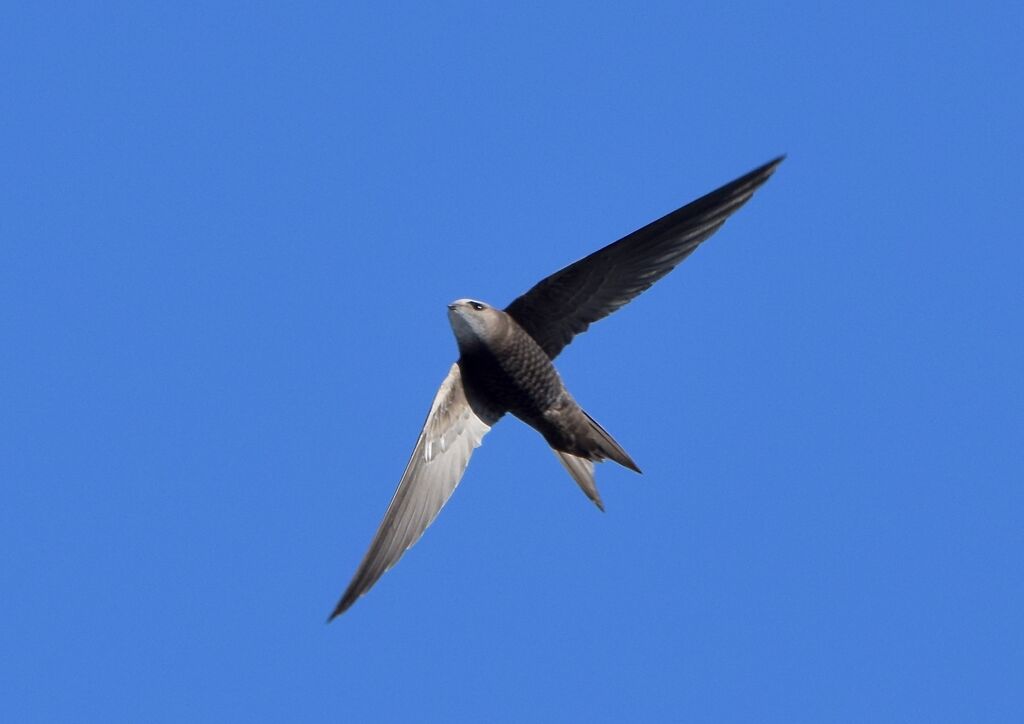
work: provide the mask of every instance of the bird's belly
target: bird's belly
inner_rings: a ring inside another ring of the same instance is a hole
[[[465,383],[491,404],[535,426],[542,420],[543,413],[558,401],[564,390],[561,380],[546,355],[541,358],[527,350],[525,354],[506,354],[499,358],[489,353],[464,356],[460,361]]]

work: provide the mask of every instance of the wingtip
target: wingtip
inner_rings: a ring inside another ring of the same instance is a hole
[[[784,153],[766,163],[754,172],[755,174],[760,175],[760,174],[771,175],[782,162],[786,159],[788,154]]]
[[[745,191],[744,202],[758,188],[765,183],[774,173],[779,165],[786,159],[787,155],[782,154],[747,173],[734,181],[699,199],[695,204],[711,198],[716,198],[725,193],[736,193],[741,190]]]
[[[354,602],[354,600],[347,600],[347,596],[343,596],[325,622],[328,624],[346,611]]]

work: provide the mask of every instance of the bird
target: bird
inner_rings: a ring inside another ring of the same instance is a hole
[[[786,156],[781,156],[546,277],[503,309],[467,297],[448,304],[447,313],[460,355],[439,387],[402,477],[369,548],[344,593],[328,618],[329,622],[346,611],[380,579],[421,536],[436,517],[461,480],[475,448],[504,414],[511,414],[539,432],[585,495],[603,512],[604,506],[595,482],[594,464],[608,459],[640,474],[640,469],[620,444],[575,401],[552,363],[565,346],[595,322],[617,310],[665,276],[707,239],[766,182]]]

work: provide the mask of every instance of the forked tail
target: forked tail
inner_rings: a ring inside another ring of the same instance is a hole
[[[594,473],[594,463],[609,459],[639,473],[640,469],[620,445],[591,416],[581,409],[582,416],[581,425],[586,427],[583,431],[576,430],[576,452],[581,454],[575,454],[554,449],[554,453],[590,500],[594,502],[600,510],[604,511],[604,506],[597,488]]]

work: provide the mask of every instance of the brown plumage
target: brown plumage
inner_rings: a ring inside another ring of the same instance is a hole
[[[457,486],[472,454],[490,428],[508,412],[540,432],[586,495],[604,510],[594,479],[594,463],[609,459],[640,473],[639,469],[627,453],[571,396],[551,362],[575,336],[632,299],[674,268],[715,231],[769,178],[781,161],[780,157],[542,280],[503,311],[475,300],[463,299],[449,304],[449,318],[461,354],[439,389],[399,486],[365,557],[329,620],[344,612],[380,578],[423,533]]]

